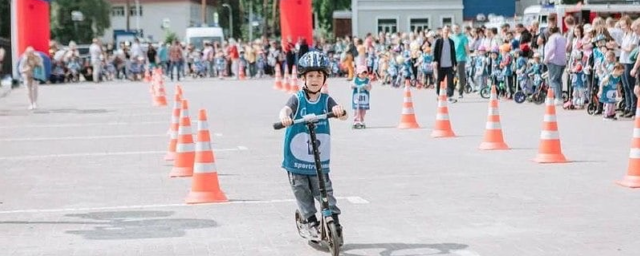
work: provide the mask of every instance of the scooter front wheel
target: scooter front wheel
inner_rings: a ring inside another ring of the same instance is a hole
[[[335,223],[333,222],[332,222],[327,225],[328,227],[329,235],[328,240],[329,238],[329,249],[332,256],[338,256],[340,252],[340,248],[341,240],[340,242],[341,237],[339,237],[337,228]]]
[[[519,91],[514,94],[514,101],[519,104],[524,102],[526,100],[526,96],[523,92]]]
[[[490,96],[491,92],[491,88],[487,86],[487,87],[482,88],[480,91],[480,96],[485,99],[488,99]]]

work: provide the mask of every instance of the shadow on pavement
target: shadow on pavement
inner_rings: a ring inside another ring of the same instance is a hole
[[[348,256],[363,256],[378,255],[382,256],[401,255],[421,256],[426,255],[458,255],[456,251],[468,248],[469,245],[452,243],[428,244],[418,244],[396,243],[378,243],[376,244],[345,244],[341,250],[341,255]],[[350,252],[351,251],[357,251],[359,250],[366,250],[366,252]],[[374,250],[377,254],[374,254]]]
[[[215,221],[208,219],[193,219],[167,218],[175,213],[172,211],[122,211],[120,212],[96,212],[80,214],[68,214],[64,217],[73,217],[83,219],[96,220],[105,222],[90,222],[86,223],[86,227],[80,230],[68,230],[64,233],[79,235],[86,239],[93,240],[122,240],[152,238],[160,238],[181,237],[185,235],[188,229],[198,229],[215,227],[217,225]]]

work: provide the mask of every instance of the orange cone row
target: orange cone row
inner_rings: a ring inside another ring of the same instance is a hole
[[[208,125],[206,110],[202,109],[199,111],[196,135],[197,140],[194,143],[194,137],[192,133],[191,122],[187,100],[182,97],[182,88],[178,85],[176,88],[174,99],[175,101],[171,120],[169,149],[164,159],[168,161],[173,161],[173,167],[170,173],[170,177],[192,177],[191,189],[185,200],[186,203],[191,204],[221,202],[228,201],[227,197],[220,188],[214,154],[211,145],[211,138]]]

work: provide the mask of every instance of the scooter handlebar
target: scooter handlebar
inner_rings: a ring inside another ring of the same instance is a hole
[[[299,119],[294,120],[293,123],[294,124],[316,122],[319,120],[338,117],[332,112],[328,112],[330,113],[320,115],[310,114],[306,115]],[[281,122],[277,122],[272,125],[275,130],[279,130],[285,128],[285,127]],[[346,110],[345,112],[344,110],[342,115],[346,115]]]

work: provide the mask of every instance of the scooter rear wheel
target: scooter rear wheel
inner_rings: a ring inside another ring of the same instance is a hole
[[[597,109],[597,104],[591,103],[590,101],[589,105],[588,103],[586,109],[587,109],[587,113],[590,115],[594,115],[596,113]]]
[[[337,228],[335,224],[335,223],[332,222],[327,225],[329,230],[329,249],[330,251],[332,256],[338,256],[340,252],[340,245],[341,243]]]
[[[514,101],[519,104],[524,102],[526,100],[526,96],[523,92],[519,91],[514,94]]]

